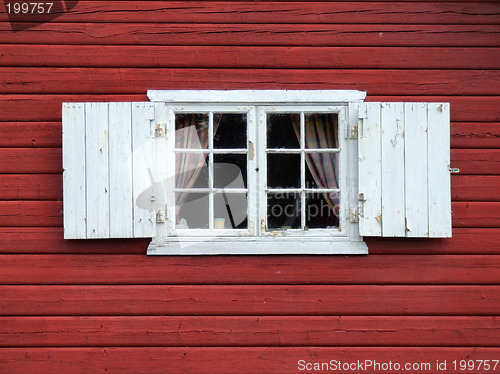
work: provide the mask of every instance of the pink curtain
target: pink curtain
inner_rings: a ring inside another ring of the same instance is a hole
[[[337,148],[338,131],[335,116],[316,113],[314,114],[307,114],[305,117],[305,148]],[[320,188],[338,188],[336,172],[337,160],[337,153],[306,153],[305,160],[309,170],[312,175],[315,182]],[[334,213],[338,214],[338,198],[337,194],[327,193],[322,194],[331,209]],[[296,135],[300,140],[300,122],[295,120],[295,116],[291,116]]]

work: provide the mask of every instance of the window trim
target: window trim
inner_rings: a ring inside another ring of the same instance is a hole
[[[343,142],[347,150],[340,163],[346,170],[339,174],[344,177],[339,189],[347,191],[347,198],[343,200],[340,219],[344,224],[342,234],[330,235],[303,235],[308,232],[297,232],[292,235],[274,235],[272,231],[269,235],[251,236],[226,236],[222,235],[212,236],[204,236],[201,232],[191,236],[171,236],[174,232],[167,232],[167,224],[157,224],[157,234],[152,240],[148,250],[148,255],[208,255],[307,254],[368,254],[368,248],[359,235],[358,223],[352,223],[348,213],[350,204],[357,203],[357,145],[354,140],[344,139],[343,132],[347,133],[348,127],[357,122],[357,114],[349,110],[349,104],[362,102],[367,93],[361,91],[327,90],[248,90],[218,91],[150,90],[147,95],[152,102],[164,102],[168,109],[168,118],[173,119],[173,109],[177,108],[184,112],[203,111],[216,111],[221,108],[232,108],[255,113],[255,124],[249,128],[249,140],[261,142],[264,131],[257,135],[257,128],[260,124],[260,113],[267,113],[262,108],[271,108],[279,105],[282,112],[286,106],[290,109],[297,105],[296,111],[309,111],[302,108],[320,108],[320,112],[327,107],[339,109],[344,115],[345,123],[340,127],[341,118],[339,114],[339,149]],[[260,233],[264,229],[265,219],[254,223],[255,227],[249,227],[249,232]],[[260,200],[261,196],[249,197],[249,207],[251,199]],[[265,152],[256,153],[256,158],[261,158]],[[168,206],[168,217],[172,214],[172,207]],[[262,203],[260,205],[258,219],[262,214]],[[266,191],[260,191],[255,193],[260,195]],[[237,108],[237,104],[243,104],[243,107]],[[169,146],[175,137],[171,137]],[[172,168],[172,160],[168,165]]]

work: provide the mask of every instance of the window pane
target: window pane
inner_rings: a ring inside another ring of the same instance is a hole
[[[300,172],[301,168],[300,169],[301,158],[300,154],[267,154],[267,186],[270,188],[297,188],[301,186]]]
[[[213,114],[214,122],[214,130],[213,145],[215,149],[230,148],[240,148],[247,149],[247,115],[238,113],[224,113],[222,114]]]
[[[247,184],[247,154],[214,154],[214,188],[246,188]]]
[[[267,114],[267,148],[275,148],[300,149],[300,114],[296,113],[290,114],[275,113],[271,114]]]
[[[176,227],[178,229],[194,228],[209,229],[209,195],[206,193],[175,193],[176,203],[176,210],[177,212]]]
[[[175,134],[176,138],[176,148],[191,149],[203,149],[208,147],[208,134],[209,116],[205,113],[177,113],[175,116],[175,126],[176,130]]]
[[[268,229],[301,229],[301,210],[300,193],[267,193],[267,225]]]
[[[305,179],[306,188],[338,188],[338,169],[339,161],[338,163],[339,153],[305,153],[306,162]]]
[[[305,148],[338,148],[338,115],[334,113],[305,113]]]
[[[317,192],[313,193],[306,193],[306,205],[305,209],[306,219],[306,227],[310,229],[313,228],[339,228],[339,193],[335,192],[324,192],[326,193]]]
[[[247,211],[247,195],[242,193],[214,193],[214,229],[244,229],[248,228]]]
[[[176,188],[208,188],[208,161],[209,157],[208,154],[182,152],[184,153],[176,153],[176,166],[175,181]]]

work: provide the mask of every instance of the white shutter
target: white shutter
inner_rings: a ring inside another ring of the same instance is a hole
[[[155,233],[154,216],[154,190],[152,184],[153,166],[153,135],[154,104],[148,103],[64,103],[63,108],[63,165],[64,237],[68,239],[154,237]]]
[[[449,104],[443,103],[361,103],[359,107],[359,138],[358,142],[359,160],[359,189],[361,204],[359,222],[361,236],[412,237],[451,237],[451,200],[449,167],[450,163],[450,123]]]

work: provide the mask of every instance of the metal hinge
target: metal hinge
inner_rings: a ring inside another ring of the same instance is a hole
[[[157,210],[156,213],[156,222],[159,223],[165,223],[166,219],[166,217],[165,210]]]
[[[355,223],[359,222],[359,217],[364,215],[364,201],[365,201],[364,197],[364,193],[360,193],[358,197],[359,203],[358,207],[352,208],[350,210],[350,221],[351,223]]]
[[[155,126],[155,137],[164,137],[166,135],[165,126],[163,124],[159,123],[158,122]]]

